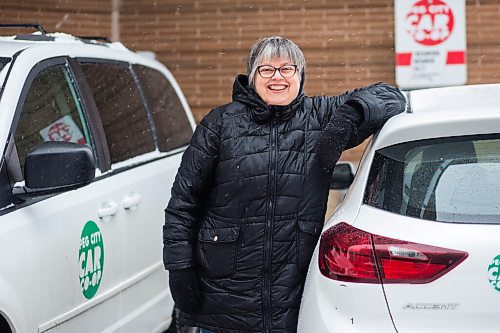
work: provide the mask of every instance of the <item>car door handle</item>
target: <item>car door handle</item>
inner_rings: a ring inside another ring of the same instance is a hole
[[[134,210],[140,203],[142,199],[142,196],[141,196],[135,192],[132,192],[128,194],[123,198],[122,203],[123,207],[126,209]]]
[[[117,214],[119,208],[118,204],[112,201],[106,201],[101,204],[101,206],[98,211],[98,217],[101,218],[109,217],[114,215]]]

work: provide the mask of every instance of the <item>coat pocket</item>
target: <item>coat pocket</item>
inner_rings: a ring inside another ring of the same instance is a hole
[[[220,228],[200,229],[198,236],[197,255],[196,253],[197,260],[204,276],[214,278],[228,277],[234,274],[236,270],[236,264],[237,240],[239,236],[240,226],[234,226],[236,227],[224,228]]]
[[[298,220],[297,245],[297,261],[299,270],[304,271],[308,269],[309,265],[312,255],[320,234],[322,230],[323,225],[320,223],[309,221],[304,221]]]

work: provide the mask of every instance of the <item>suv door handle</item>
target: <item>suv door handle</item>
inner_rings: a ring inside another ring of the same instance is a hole
[[[125,209],[127,209],[134,210],[140,203],[142,199],[142,196],[141,196],[135,192],[131,192],[125,196],[122,201],[122,204]]]
[[[118,210],[118,204],[112,201],[106,201],[101,204],[101,206],[98,211],[98,217],[101,218],[109,217],[114,215],[117,214]]]

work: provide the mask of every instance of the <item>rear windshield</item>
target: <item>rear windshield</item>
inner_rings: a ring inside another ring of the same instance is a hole
[[[364,198],[365,204],[399,214],[434,221],[460,223],[477,223],[500,224],[500,134],[453,138],[424,140],[396,145],[376,151]]]

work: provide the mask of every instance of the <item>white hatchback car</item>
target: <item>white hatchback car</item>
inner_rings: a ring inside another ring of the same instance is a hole
[[[407,111],[389,120],[367,147],[354,180],[345,198],[325,226],[311,261],[300,311],[298,331],[304,333],[337,332],[341,333],[358,332],[437,332],[500,332],[500,176],[500,84],[416,90],[409,93]]]
[[[169,199],[171,187],[182,155],[192,134],[195,123],[184,96],[171,73],[159,62],[129,50],[119,43],[100,42],[58,33],[41,33],[0,38],[0,146],[2,150],[0,169],[0,332],[145,332],[162,331],[168,328],[172,319],[173,303],[168,287],[168,277],[162,262],[162,239],[163,211]]]

